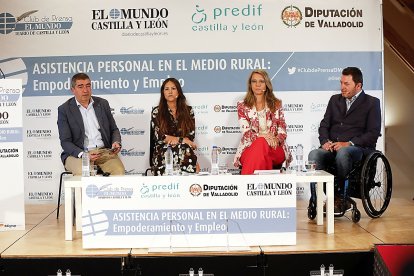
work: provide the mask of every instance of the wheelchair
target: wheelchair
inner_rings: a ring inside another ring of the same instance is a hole
[[[335,213],[335,217],[340,217],[350,210],[345,210],[346,202],[351,203],[352,221],[355,223],[360,222],[361,214],[357,207],[356,202],[351,198],[360,198],[364,209],[368,216],[372,218],[378,218],[384,213],[390,203],[392,191],[392,174],[390,165],[387,159],[382,152],[375,150],[365,154],[360,162],[354,163],[353,168],[346,178],[343,193],[343,202],[340,213]],[[308,212],[308,219],[313,220],[316,216],[316,190],[315,183],[311,183],[311,197],[309,201]],[[334,168],[326,170],[330,173],[335,175]]]

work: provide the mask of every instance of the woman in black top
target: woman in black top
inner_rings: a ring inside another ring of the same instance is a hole
[[[152,164],[153,175],[164,175],[165,167],[164,154],[168,145],[171,145],[173,156],[174,164],[180,164],[181,170],[190,173],[194,173],[198,172],[197,163],[197,157],[194,152],[197,146],[194,142],[195,136],[195,120],[194,113],[190,105],[188,106],[180,84],[175,78],[169,78],[162,82],[160,100],[157,107],[153,108],[151,115],[151,134],[153,147]]]

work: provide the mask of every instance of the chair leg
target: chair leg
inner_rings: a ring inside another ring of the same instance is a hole
[[[57,220],[59,218],[60,204],[61,198],[62,184],[63,180],[63,176],[67,174],[71,174],[71,172],[65,171],[61,173],[60,176],[59,192],[57,206],[57,218],[56,216]]]

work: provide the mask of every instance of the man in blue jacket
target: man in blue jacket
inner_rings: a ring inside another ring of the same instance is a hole
[[[363,75],[359,68],[353,67],[348,67],[343,69],[340,82],[341,86],[341,94],[333,95],[330,99],[324,117],[320,123],[319,132],[319,139],[321,147],[310,152],[307,160],[315,160],[318,169],[325,170],[330,167],[336,167],[337,179],[336,185],[339,189],[335,197],[335,212],[338,213],[343,203],[341,193],[343,193],[345,178],[352,168],[353,163],[362,160],[363,156],[364,150],[374,150],[381,130],[381,112],[379,99],[369,95],[365,94],[362,88],[363,84]]]
[[[82,160],[82,156],[84,148],[88,148],[89,152],[90,161],[99,166],[103,172],[113,175],[122,175],[126,172],[122,162],[117,155],[121,149],[121,136],[118,128],[112,115],[108,101],[99,97],[92,96],[91,85],[91,81],[88,75],[83,73],[78,73],[73,76],[71,80],[71,90],[74,96],[58,107],[58,123],[59,137],[63,151],[61,154],[61,158],[66,170],[70,171],[75,175],[81,175]]]

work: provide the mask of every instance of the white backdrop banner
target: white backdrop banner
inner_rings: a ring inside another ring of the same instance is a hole
[[[0,167],[2,171],[1,175],[0,190],[0,231],[17,230],[25,230],[24,198],[23,158],[23,152],[22,101],[22,85],[20,79],[0,79]]]
[[[232,162],[240,137],[240,131],[237,119],[236,104],[245,94],[249,73],[254,69],[261,68],[267,70],[272,79],[276,96],[282,100],[288,129],[288,143],[293,154],[298,144],[303,144],[305,155],[312,149],[318,147],[317,130],[330,96],[339,92],[339,81],[342,68],[354,65],[362,69],[364,76],[364,88],[366,92],[379,98],[383,107],[383,46],[381,1],[300,0],[288,1],[265,0],[261,1],[205,1],[201,3],[187,0],[161,1],[88,1],[79,9],[79,1],[12,1],[0,0],[0,43],[7,46],[0,53],[0,66],[3,78],[21,78],[24,87],[23,114],[25,152],[25,197],[28,202],[48,202],[56,200],[59,174],[64,169],[59,158],[61,148],[59,143],[57,125],[57,107],[72,96],[69,85],[71,76],[78,72],[88,73],[93,81],[93,93],[109,100],[123,140],[122,158],[128,174],[141,174],[149,165],[149,124],[151,108],[157,105],[160,97],[160,85],[166,77],[176,77],[181,83],[189,103],[195,109],[197,152],[202,170],[209,170],[209,157],[212,145],[220,146],[224,161],[233,169]],[[383,141],[381,137],[378,148],[382,150]]]

